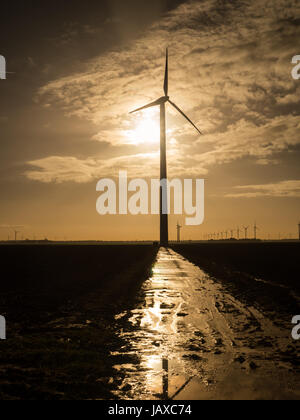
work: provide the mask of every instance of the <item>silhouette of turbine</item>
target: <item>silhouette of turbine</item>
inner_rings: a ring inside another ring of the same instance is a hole
[[[245,232],[245,240],[249,239],[248,238],[248,230],[250,226],[243,226],[243,228]]]
[[[181,242],[180,234],[182,227],[179,223],[178,221],[177,224],[177,242]]]
[[[157,106],[160,106],[160,181],[167,180],[167,171],[166,148],[166,117],[165,104],[168,103],[172,105],[198,132],[198,133],[202,135],[201,131],[197,127],[176,104],[171,101],[168,95],[169,86],[168,75],[169,71],[168,66],[168,48],[166,51],[166,62],[164,84],[164,91],[165,95],[157,100],[149,104],[139,108],[129,113],[131,114],[149,108]],[[169,242],[168,227],[168,220],[167,197],[167,189],[162,187],[162,184],[160,187],[160,242],[161,246],[167,247]]]
[[[254,239],[257,240],[257,231],[261,228],[258,227],[256,222],[255,220],[254,229]]]

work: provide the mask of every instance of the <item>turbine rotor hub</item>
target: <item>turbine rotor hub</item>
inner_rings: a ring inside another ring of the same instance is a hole
[[[158,102],[160,102],[162,104],[168,102],[169,100],[169,96],[164,96],[160,98],[159,97]]]

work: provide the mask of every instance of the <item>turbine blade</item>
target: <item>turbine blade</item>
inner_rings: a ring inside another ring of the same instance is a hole
[[[168,96],[168,49],[167,47],[166,54],[166,64],[165,71],[164,88],[165,96]]]
[[[197,127],[184,113],[176,104],[169,100],[167,101],[181,114],[187,119],[190,123],[200,134],[200,135],[204,135],[203,134]]]
[[[145,109],[156,106],[160,105],[161,102],[158,100],[155,101],[149,104],[139,108],[135,110],[130,112],[130,114],[132,114]]]

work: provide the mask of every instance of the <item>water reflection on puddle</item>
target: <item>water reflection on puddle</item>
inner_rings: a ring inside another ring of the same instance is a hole
[[[129,320],[133,328],[121,335],[130,343],[131,352],[139,356],[139,364],[135,370],[130,366],[116,366],[117,370],[122,370],[126,375],[126,382],[130,387],[131,395],[117,395],[121,398],[150,399],[167,399],[174,398],[178,392],[189,382],[194,375],[193,371],[186,370],[185,361],[182,357],[182,346],[188,338],[190,331],[186,322],[185,304],[183,291],[186,286],[184,281],[188,276],[187,272],[182,270],[180,257],[172,251],[162,248],[159,252],[156,264],[153,270],[153,276],[143,286],[143,302],[140,307],[132,311]]]
[[[266,396],[266,378],[272,378],[271,384],[273,389],[279,365],[273,362],[274,349],[263,347],[267,337],[272,336],[272,346],[276,345],[280,353],[286,332],[280,330],[254,308],[249,308],[229,294],[220,285],[201,270],[172,250],[161,248],[151,278],[144,283],[139,306],[129,313],[118,314],[116,320],[126,317],[129,325],[119,333],[128,344],[117,354],[122,361],[122,356],[135,356],[131,358],[124,357],[124,362],[130,360],[131,364],[114,366],[125,380],[115,397],[122,399],[183,399],[226,399],[244,397],[262,398]],[[288,382],[278,375],[276,386],[280,389]],[[290,389],[296,389],[291,381]],[[276,396],[281,393],[276,388]],[[287,375],[286,367],[282,374]],[[259,369],[250,367],[259,365]]]

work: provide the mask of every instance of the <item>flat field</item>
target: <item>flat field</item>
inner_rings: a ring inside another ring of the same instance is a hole
[[[0,314],[7,319],[7,341],[0,341],[0,399],[76,399],[93,398],[108,399],[114,397],[113,390],[120,387],[123,379],[112,367],[120,361],[111,354],[124,345],[116,330],[115,316],[133,306],[142,282],[151,275],[151,271],[157,252],[157,247],[144,245],[102,246],[61,245],[23,246],[0,246],[1,270]]]
[[[223,286],[227,287],[235,297],[242,299],[246,304],[258,306],[264,310],[274,312],[274,316],[280,321],[284,316],[291,320],[292,315],[298,314],[299,310],[300,283],[299,277],[300,242],[242,242],[215,242],[199,244],[180,244],[172,246],[174,250],[221,282]]]

